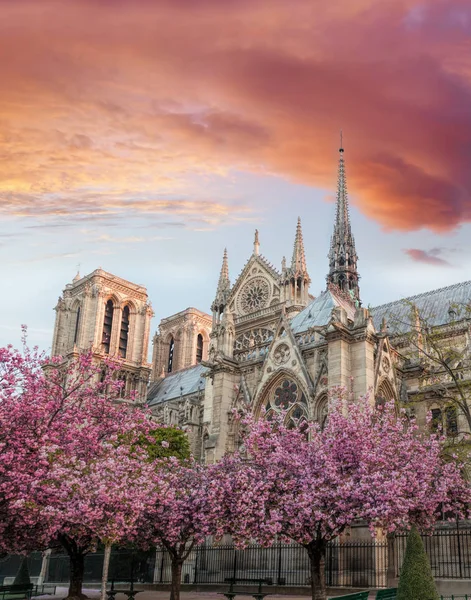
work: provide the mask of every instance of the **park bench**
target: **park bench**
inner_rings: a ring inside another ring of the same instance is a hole
[[[376,600],[396,600],[397,594],[397,588],[387,588],[389,589],[378,590],[377,594],[376,595]]]
[[[55,595],[56,593],[56,585],[50,584],[43,584],[39,585],[34,585],[33,589],[32,594],[33,597],[45,595]]]
[[[0,600],[5,600],[23,598],[30,600],[32,595],[33,589],[33,584],[20,584],[16,585],[12,584],[13,585],[4,585],[0,586]]]
[[[129,600],[135,600],[135,595],[142,590],[134,590],[134,582],[131,578],[130,582],[128,581],[121,581],[116,584],[118,585],[130,583],[129,588],[121,589],[117,589],[115,586],[115,581],[116,580],[112,579],[111,584],[111,589],[106,591],[108,600],[115,600],[115,596],[119,593],[126,594]]]
[[[220,594],[225,596],[229,600],[233,600],[235,597],[240,595],[251,596],[257,600],[262,600],[269,594],[262,592],[262,584],[273,585],[272,579],[268,578],[260,579],[236,578],[226,578],[224,581],[229,583],[229,591]],[[251,592],[244,590],[235,590],[233,586],[242,585],[246,585],[249,584],[257,584],[257,592]]]
[[[337,597],[336,596],[335,600],[368,600],[369,592],[368,590],[364,591],[358,592],[355,593]]]

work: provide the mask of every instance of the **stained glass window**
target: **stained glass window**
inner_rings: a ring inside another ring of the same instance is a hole
[[[297,400],[297,386],[295,383],[288,380],[284,380],[280,386],[276,388],[274,395],[274,403],[276,407],[285,410],[293,403]]]
[[[307,416],[307,404],[306,399],[302,391],[299,387],[296,382],[286,378],[272,387],[265,401],[265,418],[272,419],[274,412],[283,411],[288,411],[287,420],[286,425],[291,428],[297,427],[302,420],[306,420]]]

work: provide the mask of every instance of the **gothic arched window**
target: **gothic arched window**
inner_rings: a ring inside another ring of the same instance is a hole
[[[128,341],[129,327],[129,319],[130,311],[129,306],[125,306],[122,313],[119,346],[119,356],[126,359]]]
[[[113,313],[114,309],[112,300],[111,299],[107,301],[105,308],[105,314],[103,326],[102,342],[104,351],[108,355],[110,351],[111,334],[112,330],[113,317]]]
[[[435,408],[431,410],[431,422],[430,424],[432,431],[436,432],[437,431],[442,427],[442,412],[440,408]]]
[[[288,378],[284,378],[271,386],[266,396],[265,405],[265,418],[272,419],[274,412],[284,411],[288,411],[286,419],[287,426],[292,427],[299,426],[301,422],[307,420],[307,403],[304,394],[296,382]]]
[[[455,406],[448,406],[445,410],[446,430],[446,435],[452,437],[458,435],[458,425],[457,412]]]
[[[169,343],[169,347],[168,362],[167,372],[172,372],[174,354],[175,342],[173,336],[170,339]]]
[[[203,338],[202,334],[198,334],[197,338],[196,351],[196,362],[200,364],[203,358],[203,344],[204,346]]]
[[[76,344],[78,337],[78,336],[80,321],[81,308],[82,307],[78,306],[77,310],[75,327],[74,336],[74,344]]]

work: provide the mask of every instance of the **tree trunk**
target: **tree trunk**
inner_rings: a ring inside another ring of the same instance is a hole
[[[180,600],[180,596],[181,578],[183,562],[180,557],[172,557],[172,561],[171,572],[172,576],[170,600]]]
[[[83,600],[88,597],[82,593],[82,588],[84,573],[84,562],[85,554],[79,551],[75,552],[69,552],[70,566],[70,581],[68,594],[65,600]]]
[[[311,542],[305,546],[309,556],[310,564],[311,584],[312,600],[326,600],[325,571],[325,561],[326,545],[323,540],[318,541],[317,540]]]
[[[101,592],[101,600],[106,600],[106,590],[108,579],[109,565],[110,561],[111,549],[111,544],[106,544],[105,547],[103,567],[102,573]]]

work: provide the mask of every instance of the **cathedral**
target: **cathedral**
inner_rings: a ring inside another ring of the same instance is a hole
[[[146,289],[99,269],[84,277],[77,276],[67,285],[57,304],[52,353],[70,358],[82,350],[92,349],[98,360],[105,355],[118,356],[122,359],[121,377],[127,393],[135,391],[141,402],[146,403],[158,421],[184,428],[188,434],[193,455],[210,464],[238,445],[237,420],[233,419],[234,409],[250,410],[257,416],[281,409],[287,410],[288,425],[296,425],[303,420],[323,422],[327,413],[328,389],[342,385],[355,397],[368,393],[377,401],[398,400],[408,407],[424,425],[428,409],[441,418],[443,406],[432,394],[423,393],[417,361],[413,361],[405,336],[399,331],[392,335],[387,323],[391,318],[404,316],[412,305],[433,315],[434,326],[447,328],[453,319],[453,336],[463,348],[469,344],[469,327],[466,320],[455,323],[451,308],[457,303],[468,303],[471,298],[471,282],[464,282],[407,299],[368,309],[362,305],[355,242],[351,227],[346,183],[344,150],[340,147],[335,218],[326,268],[326,282],[317,298],[309,294],[310,280],[304,248],[301,220],[297,221],[291,260],[284,259],[279,270],[260,253],[259,234],[255,231],[253,250],[238,278],[231,284],[226,249],[210,314],[192,307],[162,320],[153,338],[152,365],[147,362],[152,312]],[[456,430],[460,416],[456,414],[450,422]]]

